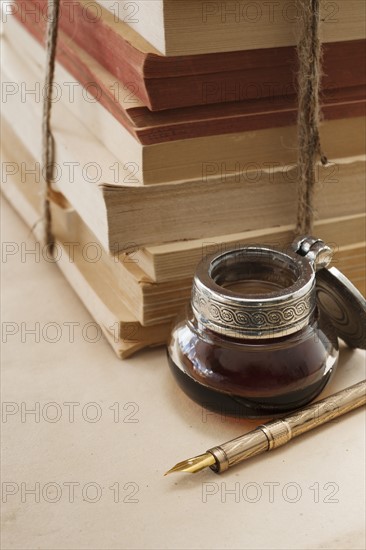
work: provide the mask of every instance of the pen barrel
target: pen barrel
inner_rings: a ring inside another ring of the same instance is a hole
[[[287,443],[292,439],[361,406],[366,404],[366,380],[354,385],[281,419],[271,421],[240,437],[208,450],[215,457],[216,462],[211,468],[216,472],[221,473],[236,464],[254,456],[281,446]]]
[[[260,427],[269,439],[269,449],[276,448],[285,444],[292,439],[335,419],[361,406],[366,404],[366,380],[354,385],[328,397],[304,408],[284,418],[270,422]]]

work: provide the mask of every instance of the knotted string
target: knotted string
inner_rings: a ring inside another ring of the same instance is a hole
[[[55,243],[52,227],[51,204],[52,188],[52,184],[54,176],[55,160],[55,149],[54,138],[51,129],[51,125],[50,121],[51,117],[52,93],[54,77],[56,51],[58,30],[59,8],[60,0],[48,0],[48,15],[45,45],[46,51],[46,70],[44,88],[44,92],[42,130],[42,156],[43,172],[45,181],[43,196],[44,242],[52,252]]]
[[[297,49],[299,62],[298,83],[298,172],[299,176],[298,187],[298,204],[296,234],[312,234],[314,219],[314,199],[316,179],[316,171],[317,161],[319,156],[323,165],[327,164],[327,158],[322,154],[321,149],[319,131],[319,117],[320,113],[319,100],[321,73],[321,45],[319,36],[320,18],[320,0],[298,0],[300,15],[300,37]]]

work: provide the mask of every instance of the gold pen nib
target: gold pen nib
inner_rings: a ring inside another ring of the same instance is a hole
[[[214,464],[215,460],[214,456],[210,453],[205,453],[178,463],[174,467],[167,471],[164,475],[174,472],[184,472],[195,473],[201,471],[201,470]]]

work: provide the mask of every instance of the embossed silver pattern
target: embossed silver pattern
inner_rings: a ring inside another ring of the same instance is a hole
[[[268,337],[271,333],[276,335],[280,332],[288,334],[301,329],[308,323],[308,319],[315,306],[315,294],[311,292],[301,299],[296,298],[289,300],[281,307],[270,304],[261,304],[260,309],[258,305],[233,307],[223,304],[207,296],[203,295],[194,284],[192,294],[192,307],[204,324],[213,330],[223,332],[228,335],[240,337],[242,331],[248,337],[249,332],[251,337],[263,337],[263,332]]]
[[[236,338],[270,338],[284,336],[300,330],[307,325],[316,305],[315,274],[312,262],[291,250],[286,253],[266,248],[246,247],[246,248],[210,256],[202,261],[196,272],[192,292],[192,309],[198,321],[215,332]],[[269,290],[256,293],[243,294],[230,289],[237,281],[252,284],[253,278],[257,285],[269,285]]]

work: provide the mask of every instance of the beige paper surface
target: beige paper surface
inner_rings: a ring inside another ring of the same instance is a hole
[[[8,254],[3,256],[2,301],[3,352],[2,361],[2,490],[2,548],[7,549],[198,549],[358,549],[364,546],[365,510],[365,414],[361,409],[270,454],[236,467],[220,477],[209,471],[194,476],[178,475],[164,478],[163,473],[177,462],[241,434],[254,426],[254,422],[240,421],[204,411],[180,391],[169,372],[164,350],[156,349],[122,362],[116,358],[108,343],[98,334],[92,320],[57,268],[38,255],[25,254],[36,246],[26,227],[5,202],[3,216],[3,240]],[[336,377],[323,395],[332,393],[365,378],[365,354],[343,349]]]

